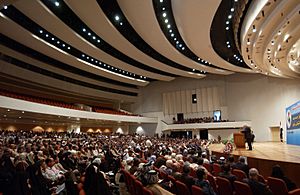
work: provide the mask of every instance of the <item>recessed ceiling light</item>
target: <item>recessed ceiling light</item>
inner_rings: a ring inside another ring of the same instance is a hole
[[[165,10],[165,7],[163,7],[162,10]]]
[[[96,38],[94,35],[93,37],[94,41]]]
[[[54,38],[52,38],[52,41],[54,41]]]
[[[231,19],[232,17],[232,15],[228,15],[228,19]]]
[[[8,113],[10,110],[11,109],[7,109]]]
[[[226,21],[226,24],[229,24],[229,21]]]
[[[121,27],[123,24],[121,21],[120,23]]]
[[[255,27],[252,31],[252,32],[256,32],[256,31]]]
[[[86,32],[86,29],[84,28],[81,30],[84,32]]]
[[[281,35],[281,31],[280,32],[279,30],[278,35]]]
[[[174,33],[172,33],[171,36],[172,38],[174,35]]]
[[[167,28],[170,28],[172,26],[169,24],[168,23]]]
[[[65,44],[62,44],[63,47],[65,47]]]
[[[247,45],[250,45],[252,43],[249,41],[248,40]]]
[[[229,41],[227,41],[226,44],[229,44]]]
[[[70,47],[66,48],[69,50],[70,50]]]
[[[8,7],[9,6],[6,6],[2,7],[6,10]]]
[[[118,22],[120,18],[117,14],[115,17],[116,22],[117,20]]]
[[[195,71],[195,69],[191,69],[194,71]]]
[[[88,35],[90,36],[91,34],[89,31]]]
[[[227,25],[226,30],[229,30],[229,27]]]
[[[23,114],[26,112],[22,111]]]
[[[178,42],[180,41],[176,41],[176,44],[180,43]]]
[[[227,45],[228,48],[230,48],[230,45]]]
[[[100,43],[100,40],[98,38],[97,42]]]
[[[43,30],[38,31],[41,33],[43,33]]]
[[[234,12],[234,8],[231,8],[231,12]]]
[[[44,36],[48,37],[50,35],[47,34]]]
[[[57,41],[57,44],[60,44],[60,41]]]
[[[56,1],[55,4],[55,6],[59,7],[58,6],[60,5],[59,2]]]
[[[186,47],[182,47],[182,50],[186,49],[184,48]]]
[[[20,115],[18,118],[22,118]]]
[[[163,22],[168,23],[168,19],[164,19],[166,20]]]
[[[178,39],[175,37],[174,40],[175,41]]]
[[[198,58],[198,62],[199,61],[202,59]]]
[[[160,3],[163,3],[163,0],[160,0]]]
[[[179,44],[179,47],[182,47],[182,44]]]
[[[164,18],[165,17],[168,15],[165,13],[162,14]]]

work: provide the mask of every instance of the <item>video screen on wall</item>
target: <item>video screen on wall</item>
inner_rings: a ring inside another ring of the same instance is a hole
[[[213,115],[214,121],[221,121],[221,110],[215,110],[214,112],[213,110]]]

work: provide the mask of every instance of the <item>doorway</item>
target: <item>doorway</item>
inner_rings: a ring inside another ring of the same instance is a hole
[[[279,126],[277,127],[270,127],[272,137],[272,141],[275,142],[280,142],[280,127]]]

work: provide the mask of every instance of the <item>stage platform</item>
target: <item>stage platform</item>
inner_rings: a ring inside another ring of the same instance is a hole
[[[238,148],[231,153],[237,161],[238,156],[243,156],[247,157],[247,160],[250,167],[258,168],[259,172],[266,178],[270,176],[272,168],[275,164],[279,164],[283,169],[287,176],[291,179],[296,183],[299,188],[300,186],[300,146],[285,144],[287,143],[275,142],[255,142],[253,145],[253,150],[249,151],[244,148]],[[217,155],[218,157],[223,156],[227,156],[223,154],[224,144],[213,144],[209,146],[209,148],[213,154]]]

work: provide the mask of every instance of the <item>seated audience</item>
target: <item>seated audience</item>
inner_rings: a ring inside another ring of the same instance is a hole
[[[194,185],[195,183],[195,179],[191,176],[189,175],[191,170],[189,169],[191,169],[189,165],[190,164],[186,164],[183,166],[183,170],[180,180],[182,182],[187,186],[190,191],[193,184]]]
[[[222,172],[219,173],[219,176],[225,178],[229,180],[233,187],[234,180],[235,181],[237,179],[236,176],[231,173],[231,169],[230,164],[226,163],[227,164],[222,165]]]
[[[154,170],[150,170],[145,174],[145,178],[147,182],[147,184],[146,188],[148,188],[153,194],[154,195],[173,195],[172,193],[166,190],[158,184],[159,179],[158,177],[158,173]]]
[[[249,167],[245,162],[245,157],[240,156],[237,163],[235,163],[232,167],[232,169],[238,169],[244,171],[247,176],[249,172]]]
[[[282,179],[285,183],[288,189],[288,191],[290,191],[296,189],[296,187],[295,183],[293,183],[290,179],[285,176],[280,166],[279,165],[275,165],[272,169],[271,177],[278,178],[278,179]]]
[[[244,179],[243,181],[249,185],[253,194],[254,195],[271,195],[272,193],[271,191],[266,184],[264,184],[258,181],[258,176],[259,174],[257,169],[253,168],[252,167],[249,171],[249,178]]]
[[[200,168],[196,171],[197,177],[197,178],[195,182],[195,186],[196,185],[203,189],[202,190],[204,195],[216,195],[216,194],[213,189],[210,185],[211,184],[207,181],[206,177],[207,179],[207,173],[204,169]]]

